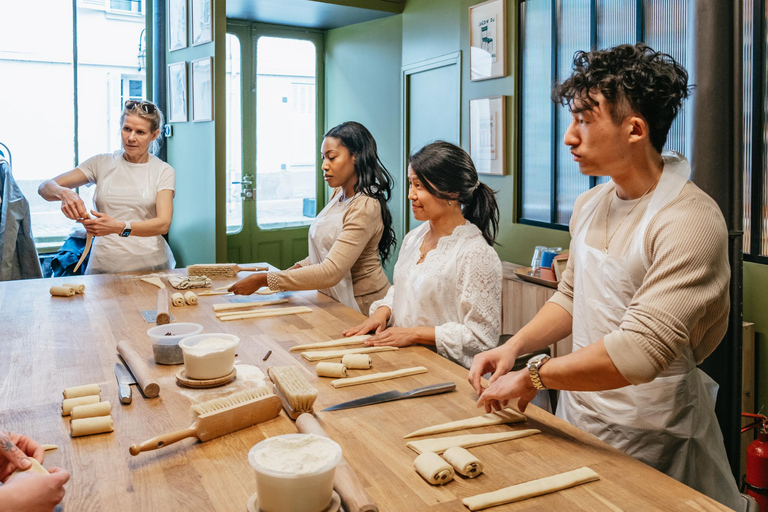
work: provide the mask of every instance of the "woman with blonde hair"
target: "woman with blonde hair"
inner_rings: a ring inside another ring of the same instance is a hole
[[[161,270],[175,267],[175,261],[170,248],[162,236],[167,233],[172,220],[175,183],[175,172],[173,168],[152,154],[157,151],[163,120],[162,112],[151,101],[125,101],[120,121],[123,148],[113,153],[99,154],[79,164],[77,168],[42,183],[37,191],[47,201],[61,201],[61,209],[65,216],[83,224],[87,232],[94,237],[86,274],[113,273],[129,271]],[[94,203],[96,209],[88,213],[82,199],[71,189],[95,183]]]

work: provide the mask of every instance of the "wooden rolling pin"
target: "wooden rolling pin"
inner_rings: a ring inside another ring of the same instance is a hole
[[[156,313],[157,311],[156,320],[157,325],[164,325],[170,323],[169,306],[169,300],[168,291],[165,287],[161,289],[158,289],[157,296]]]
[[[132,346],[125,341],[119,341],[117,344],[117,351],[122,357],[132,373],[146,398],[153,398],[158,396],[160,392],[160,388],[158,384],[150,378],[149,369],[145,361]]]
[[[378,508],[352,469],[343,456],[337,466],[335,472],[335,478],[334,487],[339,495],[347,512],[378,512]],[[296,419],[296,425],[300,433],[310,433],[326,437],[329,437],[314,416],[308,413],[303,413]]]

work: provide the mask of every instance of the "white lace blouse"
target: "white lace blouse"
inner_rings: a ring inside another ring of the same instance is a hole
[[[428,221],[407,234],[403,242],[394,271],[394,283],[385,297],[371,305],[370,315],[379,307],[388,306],[392,312],[388,325],[399,327],[435,326],[436,347],[439,354],[467,368],[471,366],[474,355],[497,346],[500,333],[501,315],[502,269],[500,260],[493,248],[488,245],[477,227],[469,222],[456,228],[451,235],[440,238],[435,249],[429,252],[422,264],[416,264],[420,257],[419,249],[430,227]]]

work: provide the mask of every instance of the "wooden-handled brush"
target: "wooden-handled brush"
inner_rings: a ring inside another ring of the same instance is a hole
[[[244,271],[267,271],[269,267],[259,266],[255,266],[241,267],[236,264],[197,264],[188,266],[187,269],[188,276],[199,276],[204,275],[212,279],[216,278],[231,277],[236,277],[239,272]]]
[[[132,445],[129,450],[133,456],[145,451],[155,450],[189,437],[195,437],[204,442],[274,418],[278,416],[282,407],[281,400],[269,390],[268,386],[260,386],[231,394],[226,397],[216,399],[193,406],[192,410],[199,415],[195,421],[189,428],[175,432],[162,435],[138,444]]]

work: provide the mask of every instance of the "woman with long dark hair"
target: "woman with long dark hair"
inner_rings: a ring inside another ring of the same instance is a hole
[[[365,341],[368,345],[401,347],[416,344],[434,346],[439,354],[469,368],[474,355],[497,345],[500,331],[502,275],[501,263],[493,247],[498,229],[498,208],[493,191],[479,180],[472,160],[464,150],[450,143],[439,141],[426,146],[411,156],[408,172],[409,196],[414,217],[423,223],[405,236],[394,271],[394,283],[385,298],[374,303],[370,310],[371,317],[361,324],[344,332],[348,336],[373,332],[374,336]]]
[[[237,294],[249,294],[264,286],[276,291],[317,289],[354,309],[366,313],[373,302],[385,296],[391,284],[381,268],[396,242],[391,215],[387,206],[392,191],[392,178],[378,157],[375,139],[361,123],[345,122],[326,132],[321,149],[322,167],[325,181],[334,190],[330,200],[311,225],[309,231],[309,256],[285,271],[254,274],[234,284],[230,290]]]

